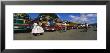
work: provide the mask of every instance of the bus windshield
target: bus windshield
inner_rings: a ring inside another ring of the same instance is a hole
[[[17,19],[19,20],[16,19],[14,23],[17,24],[24,24],[24,20],[21,20]]]

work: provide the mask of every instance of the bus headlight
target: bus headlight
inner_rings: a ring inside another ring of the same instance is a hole
[[[50,29],[45,29],[48,30]]]
[[[54,30],[53,28],[52,30]]]
[[[14,28],[20,28],[18,26],[14,26]]]

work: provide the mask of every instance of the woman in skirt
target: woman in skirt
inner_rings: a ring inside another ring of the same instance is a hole
[[[34,26],[32,30],[32,34],[35,36],[39,35],[38,34],[42,35],[44,32],[43,28],[40,26],[35,22],[33,25]]]

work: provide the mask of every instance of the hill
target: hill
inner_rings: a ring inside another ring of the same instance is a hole
[[[97,26],[97,23],[92,23],[94,24],[89,24],[92,26]]]

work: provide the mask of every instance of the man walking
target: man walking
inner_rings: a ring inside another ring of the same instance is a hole
[[[87,32],[88,28],[88,24],[86,22],[84,25],[84,32]]]

